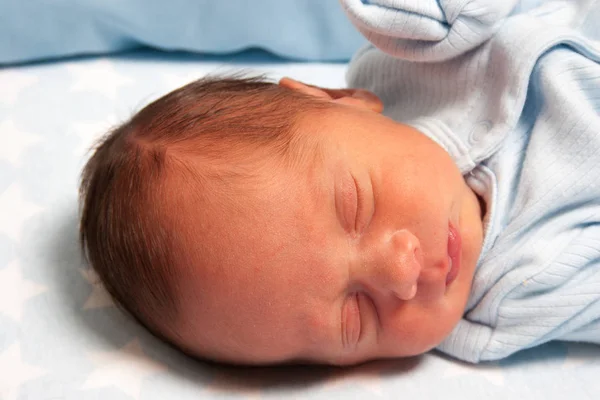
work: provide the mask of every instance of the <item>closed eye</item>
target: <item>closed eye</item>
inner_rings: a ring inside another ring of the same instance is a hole
[[[355,186],[355,190],[357,198],[357,202],[354,227],[356,232],[360,234],[365,230],[370,223],[374,213],[375,202],[374,198],[369,202],[369,195],[373,198],[373,188],[371,179],[365,180],[364,186],[359,185],[358,181],[353,177]]]
[[[348,233],[355,234],[361,234],[369,224],[374,213],[375,202],[372,181],[369,175],[367,179],[359,180],[348,171],[341,179],[337,180],[335,191],[335,207],[338,217],[344,228]]]
[[[355,232],[358,209],[358,193],[355,179],[348,173],[344,178],[340,180],[337,188],[335,192],[336,193],[335,198],[336,211],[340,220],[346,231],[350,233]]]
[[[344,348],[355,348],[360,339],[362,329],[361,324],[360,305],[359,301],[360,296],[359,293],[353,293],[349,295],[344,303],[342,313],[342,340]]]
[[[359,219],[361,207],[364,200],[361,195],[360,188],[356,179],[353,175],[352,179],[354,183],[354,190],[356,197],[356,204],[354,212],[354,230],[355,232],[359,232]]]

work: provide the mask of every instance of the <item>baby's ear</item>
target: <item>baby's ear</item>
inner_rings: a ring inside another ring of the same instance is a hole
[[[362,89],[328,89],[306,84],[284,76],[279,82],[279,86],[298,91],[317,98],[330,101],[337,103],[364,108],[380,113],[383,111],[383,104],[379,98],[373,93]]]

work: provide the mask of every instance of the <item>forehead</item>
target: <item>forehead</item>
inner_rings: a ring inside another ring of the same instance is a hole
[[[260,172],[269,173],[268,178],[260,180],[260,187],[245,192],[242,186],[239,195],[215,199],[212,206],[198,209],[191,218],[197,218],[188,241],[195,254],[180,278],[182,314],[189,331],[202,330],[206,341],[224,340],[234,347],[244,344],[258,350],[264,346],[274,352],[279,344],[281,353],[305,347],[307,342],[318,341],[314,336],[327,330],[325,326],[332,320],[326,305],[330,303],[342,279],[337,270],[332,268],[331,231],[335,215],[332,210],[334,200],[331,191],[333,178],[323,163],[315,162],[291,167],[276,163],[268,164]]]

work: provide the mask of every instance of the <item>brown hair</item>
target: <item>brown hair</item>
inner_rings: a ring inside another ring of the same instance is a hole
[[[100,140],[82,172],[80,191],[81,216],[80,225],[80,242],[87,258],[116,302],[157,335],[165,337],[168,325],[177,317],[176,287],[173,278],[176,268],[175,254],[183,248],[177,234],[177,226],[169,222],[165,212],[172,204],[172,197],[179,195],[168,191],[167,178],[176,174],[191,174],[197,185],[212,176],[207,172],[192,166],[189,160],[203,159],[202,166],[223,161],[238,150],[252,146],[269,146],[280,154],[287,154],[296,136],[294,127],[301,112],[325,106],[325,102],[317,101],[305,95],[258,78],[205,78],[191,83],[170,93],[146,106],[128,121],[110,132]],[[189,190],[204,190],[201,186]]]

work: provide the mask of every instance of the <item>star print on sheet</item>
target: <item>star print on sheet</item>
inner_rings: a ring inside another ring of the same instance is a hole
[[[0,143],[3,143],[0,147],[0,160],[4,160],[15,166],[20,166],[21,155],[26,148],[40,141],[40,137],[29,133],[18,128],[12,119],[8,119],[0,122]]]
[[[4,192],[0,193],[0,232],[5,234],[16,242],[19,241],[23,227],[28,218],[41,211],[43,209],[36,205],[25,200],[23,197],[21,186],[16,183],[12,183]]]
[[[117,94],[120,87],[133,83],[133,79],[118,73],[115,69],[112,62],[105,59],[98,59],[100,60],[88,61],[66,66],[72,75],[73,81],[70,90],[74,92],[92,92],[101,94],[107,97],[111,100],[116,100]]]
[[[23,307],[25,301],[47,290],[45,286],[40,285],[27,280],[23,279],[18,261],[13,261],[5,268],[0,271],[0,313],[9,317],[21,323]]]
[[[74,154],[79,157],[88,155],[88,152],[98,139],[101,137],[117,124],[117,118],[111,114],[100,120],[74,122],[72,125],[72,131],[80,138],[80,145],[75,148]]]
[[[138,339],[134,339],[120,349],[115,351],[101,352],[91,352],[90,357],[96,366],[96,368],[88,377],[83,385],[83,389],[89,389],[110,386],[116,387],[135,399],[139,399],[142,384],[145,379],[157,373],[168,370],[165,366],[151,359],[144,354]]]
[[[38,77],[33,74],[10,69],[0,72],[0,103],[8,104],[10,105],[15,104],[18,97],[24,89],[34,84],[38,81]]]
[[[109,307],[114,307],[115,305],[111,297],[105,288],[96,272],[92,268],[88,269],[81,269],[80,271],[85,280],[91,285],[92,291],[88,298],[84,304],[82,309],[93,309]]]
[[[0,399],[5,400],[18,400],[19,389],[22,384],[39,377],[45,373],[44,369],[27,364],[22,361],[21,354],[20,345],[16,343],[7,348],[4,352],[0,353],[0,366],[7,366],[2,369],[2,374],[0,378]]]

